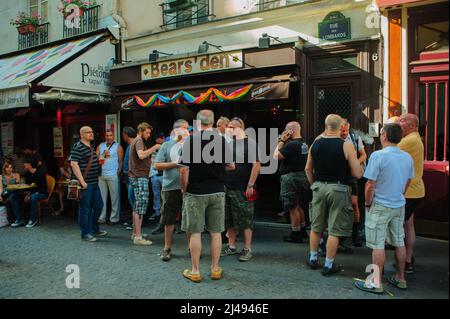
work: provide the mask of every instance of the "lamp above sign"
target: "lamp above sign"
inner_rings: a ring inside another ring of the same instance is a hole
[[[230,69],[241,68],[243,67],[243,58],[242,51],[235,51],[231,52],[226,52],[192,57],[181,59],[156,62],[149,64],[142,65],[141,70],[141,78],[143,81],[171,77],[200,73],[203,73]]]
[[[341,12],[335,11],[329,13],[322,22],[319,22],[319,28],[318,33],[321,40],[333,41],[337,41],[351,39],[351,23],[350,18],[346,18]]]

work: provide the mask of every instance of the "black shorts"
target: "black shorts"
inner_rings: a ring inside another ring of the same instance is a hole
[[[412,214],[414,214],[415,211],[417,207],[421,200],[421,198],[415,199],[408,199],[407,197],[405,207],[405,222],[409,220]]]
[[[354,179],[352,179],[351,181],[350,179],[349,185],[351,188],[351,195],[354,196],[358,196],[359,192],[358,180]]]

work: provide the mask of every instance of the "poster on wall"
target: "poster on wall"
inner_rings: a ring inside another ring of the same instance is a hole
[[[117,114],[107,114],[105,120],[105,131],[109,129],[113,132],[114,132],[115,137],[115,141],[118,143],[120,143],[120,136],[118,124],[118,118]]]
[[[1,125],[1,138],[3,154],[6,155],[13,153],[14,149],[14,123],[12,122],[2,122]]]
[[[63,136],[62,127],[54,127],[53,129],[54,149],[54,157],[57,158],[62,158],[64,157],[63,146]]]

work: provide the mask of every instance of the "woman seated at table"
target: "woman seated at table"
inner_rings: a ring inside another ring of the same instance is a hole
[[[57,190],[59,198],[60,208],[59,210],[55,212],[55,215],[59,215],[64,209],[64,197],[66,188],[63,182],[71,179],[72,177],[72,170],[70,166],[70,162],[67,160],[65,160],[63,165],[64,166],[60,168],[60,176],[59,181],[57,184]]]
[[[46,199],[48,196],[48,192],[46,176],[43,168],[37,166],[38,160],[34,157],[25,159],[24,164],[25,172],[24,176],[26,185],[36,184],[33,188],[24,192],[22,191],[15,191],[10,195],[9,200],[15,220],[11,227],[17,227],[25,225],[22,217],[24,201],[25,202],[30,204],[30,218],[26,227],[31,228],[37,225],[38,213],[37,201]]]
[[[17,172],[16,174],[13,164],[7,161],[6,161],[3,166],[2,171],[2,175],[0,175],[1,182],[0,185],[0,203],[5,203],[8,198],[10,194],[11,193],[7,190],[7,186],[10,185],[19,184],[21,181],[20,176]]]

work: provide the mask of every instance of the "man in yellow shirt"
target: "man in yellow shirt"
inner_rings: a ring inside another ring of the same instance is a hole
[[[398,145],[400,149],[410,154],[413,159],[414,165],[414,176],[405,194],[406,201],[405,212],[405,225],[404,223],[405,233],[406,259],[405,273],[410,274],[414,273],[414,261],[413,252],[416,239],[414,224],[414,212],[421,199],[425,197],[425,187],[422,178],[423,174],[424,152],[424,147],[418,131],[419,124],[419,120],[417,116],[410,113],[402,115],[399,120],[399,124],[401,125],[403,132],[403,138]]]

